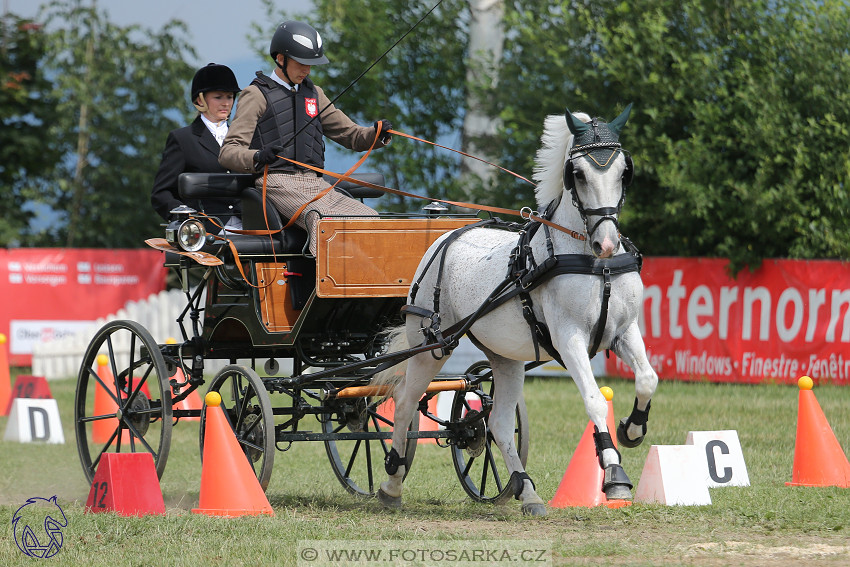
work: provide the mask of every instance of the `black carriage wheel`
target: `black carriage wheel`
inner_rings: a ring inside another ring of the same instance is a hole
[[[147,452],[152,455],[158,477],[162,478],[170,448],[172,429],[172,405],[167,366],[159,347],[150,334],[143,326],[133,321],[119,320],[107,323],[93,337],[86,351],[79,371],[75,399],[75,429],[78,451],[85,476],[91,484],[103,454]]]
[[[506,502],[513,496],[508,473],[501,452],[489,432],[489,416],[474,424],[476,437],[462,448],[454,444],[451,445],[452,460],[459,479],[464,490],[473,500],[496,504]],[[453,398],[450,417],[450,422],[455,423],[471,412],[481,410],[481,392],[492,398],[493,392],[492,373],[488,362],[482,361],[472,365],[465,374],[483,378],[476,392],[456,392]],[[527,461],[529,438],[527,410],[523,396],[517,403],[514,439],[521,462],[525,466]]]
[[[357,398],[346,402],[346,410],[332,414],[322,414],[322,433],[330,434],[351,432],[364,434],[363,439],[349,440],[325,440],[325,448],[335,475],[344,487],[352,494],[363,496],[374,496],[382,480],[386,478],[384,459],[392,448],[392,440],[376,438],[375,432],[392,432],[394,423],[387,411],[387,404],[376,405],[376,400],[369,398]],[[417,439],[408,439],[404,456],[406,461],[405,478],[410,471],[417,446]],[[418,432],[418,419],[413,419],[408,431]]]
[[[248,367],[237,365],[228,365],[219,372],[212,381],[208,391],[218,392],[222,398],[221,407],[233,430],[237,440],[252,467],[263,490],[267,489],[271,476],[275,451],[275,431],[270,398],[262,380],[255,371]],[[203,459],[204,437],[207,407],[205,401],[201,412],[200,435],[201,458]]]

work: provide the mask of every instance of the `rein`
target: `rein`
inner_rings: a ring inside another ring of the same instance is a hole
[[[527,207],[520,210],[516,210],[472,203],[454,201],[424,196],[419,195],[363,181],[349,176],[350,170],[345,174],[340,174],[287,158],[281,158],[294,164],[321,174],[325,174],[338,179],[352,182],[362,186],[401,196],[442,203],[459,207],[500,214],[519,216],[524,219],[538,222],[556,230],[560,231],[579,241],[586,241],[587,237],[579,232],[561,226],[546,219]],[[509,172],[523,180],[519,175]]]

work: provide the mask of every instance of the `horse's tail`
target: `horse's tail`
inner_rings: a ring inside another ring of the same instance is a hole
[[[392,396],[395,388],[401,381],[404,378],[407,366],[407,358],[401,362],[393,366],[381,371],[374,375],[370,383],[371,385],[388,386],[388,390],[382,397],[387,398]],[[409,343],[407,337],[406,326],[403,324],[388,329],[384,332],[387,336],[387,346],[386,353],[392,353],[401,351],[409,348]]]

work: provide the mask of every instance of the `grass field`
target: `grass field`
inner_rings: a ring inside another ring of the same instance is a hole
[[[85,514],[83,510],[89,489],[78,460],[72,424],[74,380],[49,383],[60,408],[66,441],[64,445],[4,443],[0,444],[0,503],[6,521],[0,539],[0,565],[33,565],[36,560],[23,555],[15,545],[11,521],[14,512],[31,497],[57,497],[68,519],[62,549],[50,561],[56,565],[121,566],[162,565],[329,565],[298,560],[298,541],[319,540],[416,540],[437,551],[465,541],[547,542],[555,565],[771,565],[850,565],[850,489],[785,487],[791,479],[797,415],[797,387],[772,385],[754,386],[662,382],[654,399],[647,441],[638,448],[623,450],[624,466],[636,487],[651,444],[683,444],[689,430],[737,429],[752,486],[712,489],[710,506],[678,507],[638,504],[619,509],[595,508],[550,509],[547,518],[523,518],[516,500],[500,507],[468,501],[454,473],[449,451],[432,445],[421,445],[405,487],[403,511],[385,512],[376,501],[359,499],[347,493],[337,482],[320,443],[302,443],[277,454],[268,495],[276,517],[223,519],[190,514],[198,502],[201,470],[196,422],[182,422],[175,427],[171,452],[161,486],[168,511],[165,517],[124,518],[114,514]],[[553,496],[588,420],[576,388],[568,378],[528,379],[525,392],[530,416],[531,438],[528,471],[545,501]],[[814,392],[843,449],[850,449],[850,387],[818,386]],[[617,419],[630,412],[633,400],[632,383],[623,380],[600,379],[615,392],[614,403]],[[422,565],[449,565],[454,563],[425,561]],[[7,418],[0,417],[0,427],[5,431]]]

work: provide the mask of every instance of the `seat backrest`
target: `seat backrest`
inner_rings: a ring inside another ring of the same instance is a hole
[[[182,199],[238,199],[246,188],[254,186],[254,176],[250,174],[204,173],[193,172],[180,174],[178,178],[178,191]]]
[[[266,230],[264,229],[277,230],[283,228],[287,219],[282,219],[278,211],[267,196],[264,216],[262,193],[261,190],[252,185],[241,192],[242,220],[243,228],[247,230]]]

